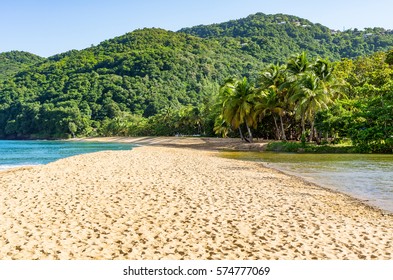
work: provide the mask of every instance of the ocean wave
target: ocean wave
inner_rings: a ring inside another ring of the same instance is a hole
[[[8,170],[10,169],[24,167],[35,166],[40,164],[34,164],[36,165],[30,164],[28,165],[24,164],[12,164],[14,165],[10,164],[6,164],[4,165],[0,165],[0,171]]]

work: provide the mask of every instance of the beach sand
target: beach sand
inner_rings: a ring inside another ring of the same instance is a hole
[[[108,151],[72,157],[41,166],[22,168],[0,172],[0,259],[60,259],[64,260],[117,259],[139,260],[172,259],[203,260],[218,259],[222,260],[285,259],[352,259],[393,259],[393,216],[363,204],[346,195],[327,190],[299,179],[265,167],[259,163],[220,158],[217,152],[198,149],[146,146],[127,151]]]

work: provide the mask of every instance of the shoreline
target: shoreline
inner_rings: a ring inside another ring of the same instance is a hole
[[[224,138],[202,137],[164,137],[158,136],[156,137],[93,137],[69,139],[66,141],[87,142],[104,142],[127,143],[146,146],[159,146],[163,147],[186,148],[198,150],[213,151],[229,150],[238,151],[263,151],[270,141],[265,140],[257,141],[254,143],[243,143],[240,138]]]
[[[42,166],[11,170],[0,173],[0,214],[0,259],[199,259],[304,259],[393,259],[391,251],[393,240],[393,216],[387,215],[347,195],[305,181],[295,176],[289,175],[259,163],[220,158],[215,150],[188,149],[190,142],[182,142],[183,148],[159,147],[155,138],[155,146],[144,146],[128,151],[108,151],[70,157]]]
[[[342,191],[326,186],[322,185],[317,182],[312,181],[305,178],[299,175],[297,175],[292,172],[275,167],[269,166],[264,165],[266,168],[274,170],[278,172],[294,178],[294,179],[299,180],[305,183],[306,184],[313,185],[317,187],[333,193],[346,196],[348,199],[352,200],[356,203],[365,207],[369,208],[373,211],[376,211],[381,213],[382,215],[387,216],[392,216],[393,218],[393,212],[386,210],[374,205],[370,204],[366,202],[367,200],[359,198],[354,196],[349,193]]]
[[[241,138],[228,138],[192,137],[93,137],[89,138],[82,138],[70,139],[70,141],[93,142],[108,142],[129,143],[137,145],[148,146],[170,147],[177,148],[184,148],[209,151],[219,151],[258,152],[265,151],[266,145],[271,141],[257,141],[253,144],[241,142]],[[354,196],[349,193],[345,192],[320,184],[317,182],[308,180],[300,175],[293,174],[292,172],[275,167],[260,163],[262,165],[266,168],[291,176],[308,184],[312,184],[326,190],[345,195],[363,205],[380,212],[385,215],[393,215],[393,212],[368,203],[366,199],[359,198]],[[246,160],[236,159],[247,162]]]
[[[96,137],[74,138],[61,141],[82,142],[88,142],[121,143],[126,143],[133,144],[137,147],[142,146],[152,146],[165,147],[182,148],[209,151],[217,151],[258,152],[265,151],[266,145],[271,142],[266,140],[256,141],[252,144],[242,142],[240,138],[224,138],[202,137],[183,136],[175,137],[152,136],[142,137],[131,137],[116,136],[112,137]],[[350,193],[338,190],[334,188],[320,184],[317,182],[310,180],[286,170],[260,163],[266,168],[291,176],[308,184],[312,184],[326,190],[345,195],[363,205],[380,212],[384,215],[393,215],[393,212],[367,202],[367,198],[361,198],[354,196]],[[41,165],[42,164],[35,165],[17,166],[10,168],[0,170],[0,174],[5,171],[22,169]]]

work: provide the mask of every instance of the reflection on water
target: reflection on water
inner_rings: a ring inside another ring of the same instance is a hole
[[[300,154],[284,153],[262,152],[221,152],[222,157],[263,162],[268,166],[273,167],[294,175],[300,176],[307,180],[332,189],[349,194],[360,199],[365,200],[370,204],[391,212],[393,212],[393,155],[345,154]]]

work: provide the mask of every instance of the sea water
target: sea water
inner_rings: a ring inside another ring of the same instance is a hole
[[[15,167],[37,165],[45,164],[60,159],[76,155],[107,150],[129,150],[136,145],[124,143],[87,142],[63,141],[16,141],[0,140],[0,170],[3,170]]]
[[[278,169],[290,174],[302,177],[306,180],[331,189],[342,192],[362,200],[366,203],[380,208],[389,212],[393,213],[393,155],[369,154],[308,154],[286,153],[262,152],[257,153],[253,152],[224,152],[221,156],[231,158],[261,162],[265,165]]]

